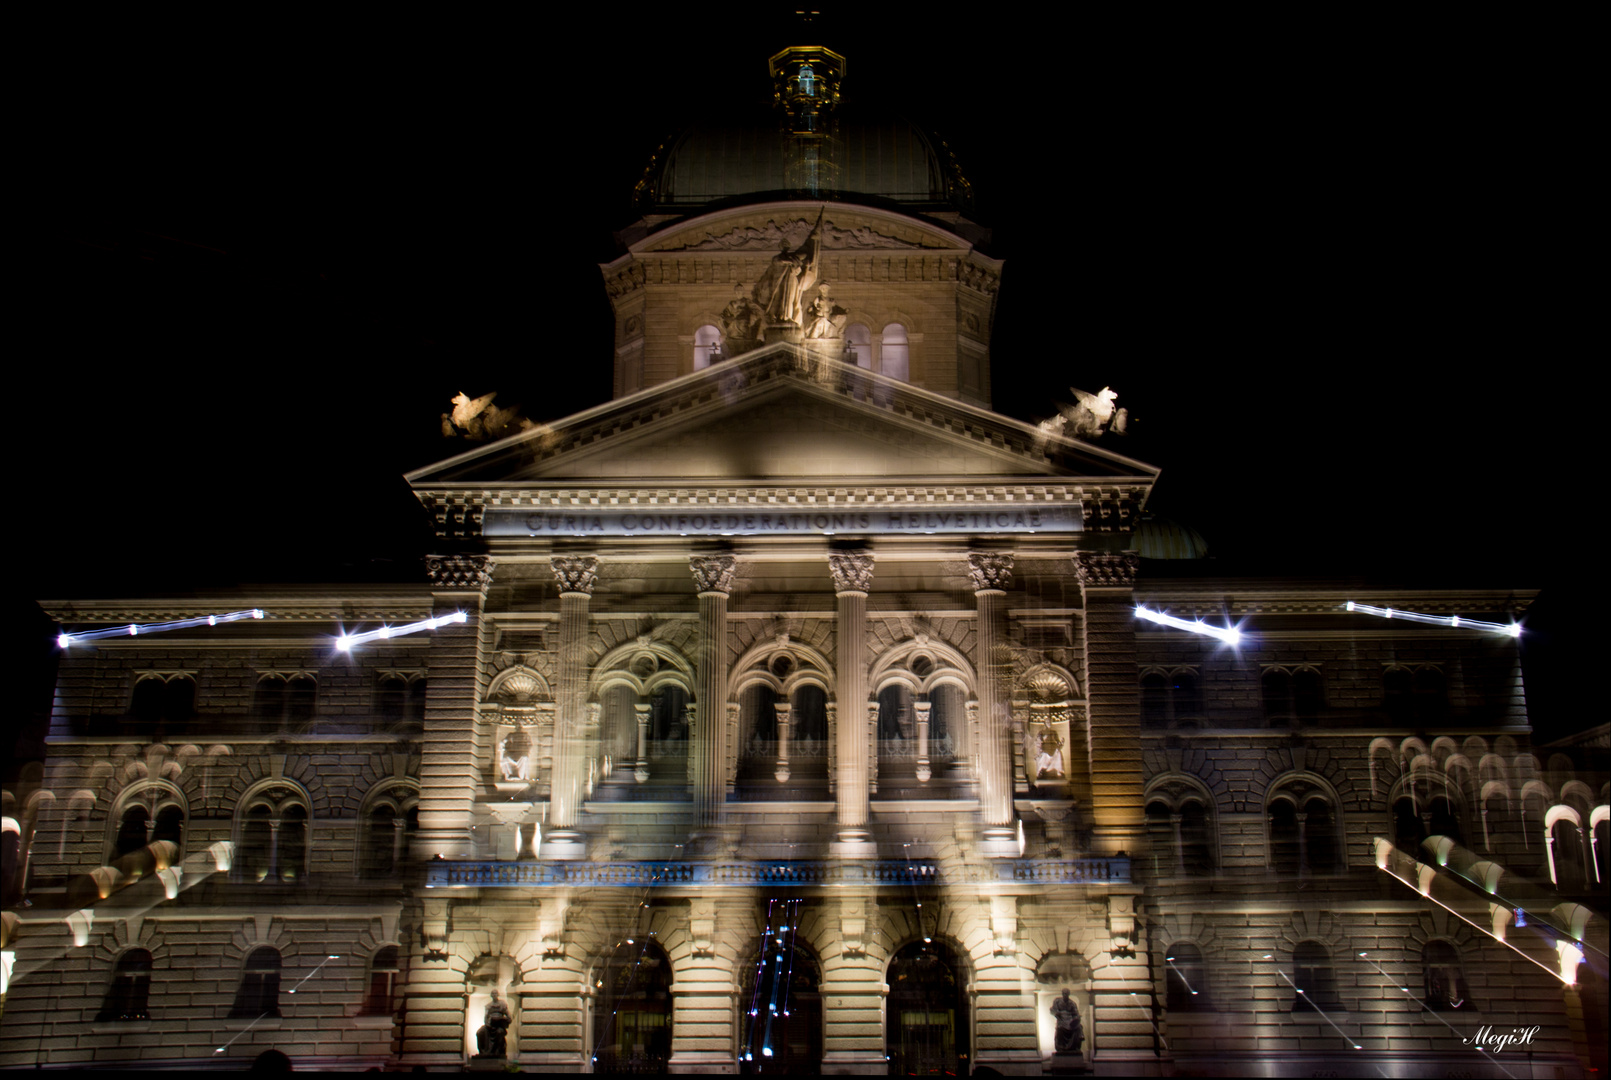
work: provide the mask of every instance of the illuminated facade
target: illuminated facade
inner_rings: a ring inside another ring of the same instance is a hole
[[[0,1064],[235,1064],[273,1046],[312,1066],[794,1072],[1286,1072],[1343,1066],[1421,1076],[1491,1066],[1461,1041],[1482,1028],[1540,1027],[1528,1047],[1536,1064],[1577,1071],[1603,1033],[1605,778],[1583,754],[1565,762],[1530,746],[1516,642],[1508,634],[1350,613],[1348,600],[1508,623],[1524,614],[1528,593],[1394,593],[1159,573],[1141,515],[1158,471],[1106,448],[991,413],[989,340],[1001,264],[979,251],[962,178],[916,131],[838,115],[844,57],[809,48],[780,53],[771,66],[784,122],[735,165],[715,132],[693,131],[663,154],[639,186],[646,214],[603,275],[616,313],[615,399],[563,421],[463,453],[408,476],[438,526],[428,585],[45,606],[74,629],[262,607],[267,618],[104,640],[65,654],[43,783],[7,802],[20,841],[5,928],[9,968]],[[1136,618],[1136,605],[1241,631],[1235,643]],[[427,620],[435,627],[336,646],[337,636]]]

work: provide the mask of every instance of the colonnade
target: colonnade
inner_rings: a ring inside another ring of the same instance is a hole
[[[846,704],[832,725],[834,749],[831,783],[836,805],[835,855],[871,858],[877,851],[868,832],[879,706],[868,698],[867,599],[873,580],[874,557],[870,552],[830,553],[828,563],[836,598],[837,702],[866,702],[865,713]],[[586,643],[589,601],[599,567],[597,557],[570,555],[550,559],[560,592],[554,762],[546,850],[561,858],[580,854],[583,838],[576,828],[585,787],[584,764],[597,709],[588,709]],[[1012,582],[1013,557],[1009,552],[969,553],[968,568],[977,603],[976,657],[978,724],[974,737],[987,854],[1016,854],[1013,801],[1011,722],[1007,687],[1000,671],[1005,639],[1005,596]],[[722,825],[726,798],[726,763],[736,748],[727,744],[738,736],[726,720],[728,604],[738,560],[732,555],[691,556],[690,567],[699,607],[694,698],[687,706],[690,742],[689,768],[697,830],[709,831]],[[929,780],[929,702],[915,703],[918,778]],[[647,780],[649,704],[636,704],[635,780]],[[789,778],[789,707],[777,706],[779,751],[775,774],[781,783]]]

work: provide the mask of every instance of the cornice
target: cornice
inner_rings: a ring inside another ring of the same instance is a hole
[[[1254,589],[1230,587],[1191,588],[1149,586],[1143,582],[1136,587],[1136,602],[1168,608],[1174,614],[1290,615],[1347,614],[1343,606],[1350,600],[1428,614],[1467,614],[1512,610],[1521,615],[1537,596],[1537,590],[1373,590],[1352,586],[1300,585]]]
[[[340,586],[333,586],[329,597],[306,596],[282,597],[271,594],[237,595],[214,598],[86,600],[48,600],[38,602],[46,614],[60,623],[141,623],[203,617],[223,611],[240,609],[243,605],[263,608],[265,618],[242,625],[255,629],[276,621],[389,620],[431,617],[431,598],[427,586],[421,585],[415,593],[351,599]],[[104,646],[120,639],[112,638],[96,643]],[[150,638],[139,637],[129,641],[149,642]],[[210,634],[220,634],[216,628]]]
[[[405,477],[418,492],[481,488],[484,483],[455,483],[454,471],[506,462],[525,470],[542,467],[567,454],[590,449],[609,439],[635,436],[675,419],[692,420],[762,396],[775,387],[792,386],[907,429],[945,436],[983,451],[1034,464],[1061,480],[1060,472],[1083,483],[1092,465],[1099,463],[1106,473],[1090,476],[1088,482],[1150,487],[1160,471],[1155,466],[1064,436],[1048,436],[1032,425],[882,375],[846,365],[808,349],[782,341],[723,364],[691,373],[581,412],[554,425],[519,434],[408,473]],[[498,486],[519,488],[528,482],[502,483]]]

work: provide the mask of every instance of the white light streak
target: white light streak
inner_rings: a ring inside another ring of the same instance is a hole
[[[371,641],[407,635],[426,630],[433,630],[446,625],[467,622],[467,612],[459,611],[450,615],[438,617],[396,627],[382,627],[378,629],[354,634],[341,634],[336,641],[336,648],[340,651],[349,651],[353,648]]]
[[[261,619],[265,617],[263,609],[253,609],[228,613],[146,624],[130,624],[119,627],[74,633],[61,633],[57,639],[58,647],[65,649],[75,644],[112,637],[145,635],[169,630],[186,629],[205,625],[210,626],[247,619]]]
[[[1241,641],[1241,632],[1235,627],[1217,627],[1209,625],[1200,619],[1186,620],[1149,609],[1138,604],[1134,610],[1135,616],[1162,625],[1216,638],[1234,646]]]
[[[1482,630],[1505,634],[1512,637],[1519,637],[1522,632],[1522,624],[1515,622],[1503,624],[1457,616],[1438,616],[1364,604],[1350,600],[1346,602],[1345,609],[1350,612],[1367,614],[1388,619],[1397,619],[1429,625]]]

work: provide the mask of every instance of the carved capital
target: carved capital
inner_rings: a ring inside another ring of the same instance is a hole
[[[731,592],[733,575],[736,567],[736,559],[732,556],[723,555],[706,557],[698,556],[690,557],[690,568],[696,583],[696,589],[698,593],[716,592],[725,594]]]
[[[874,559],[872,553],[864,554],[830,554],[828,559],[836,593],[855,592],[867,593],[871,587]]]
[[[1011,553],[968,553],[969,574],[976,592],[991,591],[1004,591],[1010,588],[1014,558]]]
[[[590,596],[595,584],[598,562],[597,558],[592,556],[553,556],[551,560],[552,569],[560,588],[561,593],[578,593]]]
[[[1139,565],[1139,555],[1135,552],[1107,552],[1077,551],[1074,557],[1079,578],[1083,587],[1110,587],[1129,588],[1134,586]]]
[[[439,556],[430,554],[426,558],[426,569],[430,583],[434,588],[483,589],[491,582],[494,561],[490,556],[477,555]]]

